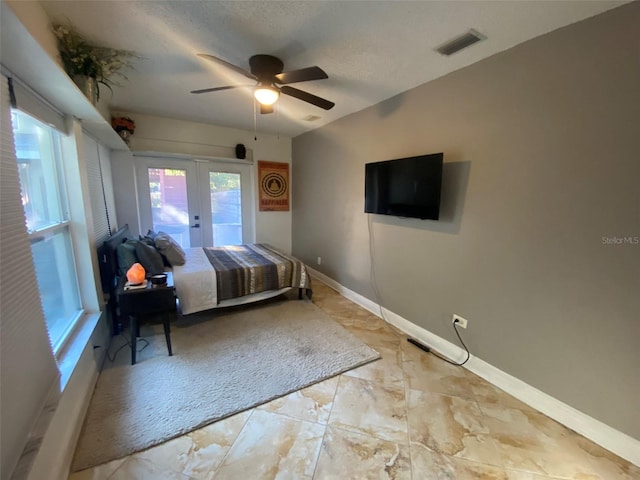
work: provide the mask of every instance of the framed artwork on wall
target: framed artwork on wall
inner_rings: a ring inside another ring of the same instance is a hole
[[[258,161],[259,202],[259,211],[289,211],[289,163]]]

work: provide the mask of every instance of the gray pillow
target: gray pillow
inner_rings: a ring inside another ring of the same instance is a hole
[[[162,273],[164,269],[164,263],[161,255],[154,246],[151,246],[140,240],[135,246],[135,251],[139,261],[142,265],[147,273],[154,274]]]
[[[159,232],[155,238],[155,245],[158,250],[167,260],[171,266],[175,266],[184,265],[186,261],[185,252],[176,241],[165,232]]]
[[[119,273],[121,276],[125,275],[134,263],[138,263],[138,258],[136,252],[136,244],[139,243],[137,240],[129,240],[125,242],[118,245],[116,252],[118,261]]]

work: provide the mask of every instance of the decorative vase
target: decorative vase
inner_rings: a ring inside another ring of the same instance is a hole
[[[92,104],[94,106],[96,106],[98,101],[98,86],[96,78],[84,75],[74,75],[73,78],[74,83],[75,83],[86,97]]]

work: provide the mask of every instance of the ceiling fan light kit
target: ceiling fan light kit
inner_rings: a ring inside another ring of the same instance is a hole
[[[257,101],[262,105],[270,106],[274,104],[278,100],[280,93],[278,89],[271,85],[258,84],[254,89],[254,96]]]
[[[265,115],[274,111],[273,106],[278,100],[281,93],[311,104],[326,110],[332,109],[335,103],[307,92],[288,86],[288,84],[315,80],[327,79],[328,75],[319,67],[314,66],[287,72],[283,72],[284,65],[282,61],[274,56],[262,54],[253,56],[249,59],[250,71],[209,54],[197,54],[202,58],[215,62],[241,74],[257,82],[253,89],[254,96],[261,106],[260,113]],[[198,94],[244,87],[241,85],[217,87],[190,91],[191,93]]]

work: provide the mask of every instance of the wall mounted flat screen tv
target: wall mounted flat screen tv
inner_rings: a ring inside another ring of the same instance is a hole
[[[443,163],[443,153],[432,154],[365,164],[365,213],[370,213],[403,217],[438,220],[440,211],[440,203]]]

